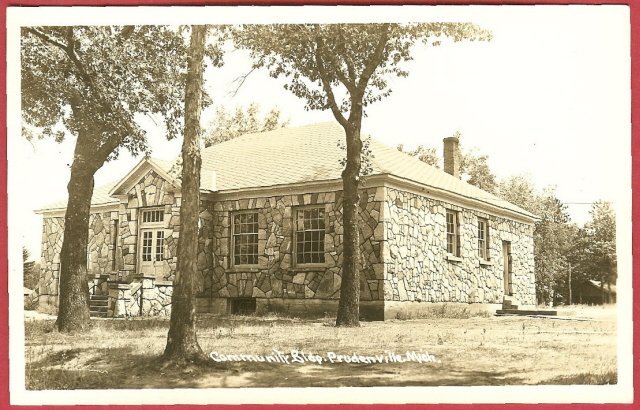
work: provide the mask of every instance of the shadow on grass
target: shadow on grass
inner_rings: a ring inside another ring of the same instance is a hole
[[[186,366],[164,366],[160,358],[160,351],[157,355],[133,353],[130,347],[97,349],[69,349],[53,352],[33,361],[27,362],[26,375],[26,389],[39,390],[147,388],[264,387],[340,387],[401,386],[501,385],[526,383],[521,379],[503,372],[492,372],[457,370],[442,365],[413,363],[391,364],[352,364],[344,363],[302,364],[287,364],[244,362],[231,362],[219,363],[209,360]]]

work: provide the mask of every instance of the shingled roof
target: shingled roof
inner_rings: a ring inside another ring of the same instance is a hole
[[[284,185],[317,181],[340,180],[343,167],[340,162],[346,155],[344,148],[344,131],[335,121],[292,128],[285,128],[261,133],[247,134],[226,142],[203,149],[201,187],[202,191],[217,192]],[[401,179],[508,210],[532,218],[536,217],[523,209],[450,175],[438,169],[371,138],[370,148],[373,155],[371,159],[372,170],[371,175],[392,175]],[[118,182],[95,188],[92,204],[97,205],[116,201],[105,196]],[[168,170],[172,163],[153,159],[154,163]],[[66,200],[55,204],[65,206]]]
[[[343,167],[340,162],[346,155],[346,151],[339,146],[344,144],[344,132],[341,126],[333,121],[293,128],[284,128],[267,132],[244,135],[232,140],[205,149],[203,153],[203,188],[207,177],[215,172],[217,191],[245,189],[316,181],[340,179]],[[384,144],[372,138],[370,143],[372,171],[371,175],[388,174],[429,187],[459,195],[469,199],[476,200],[529,217],[536,217],[527,211],[428,164]]]

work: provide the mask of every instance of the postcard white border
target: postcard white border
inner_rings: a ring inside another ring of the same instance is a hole
[[[602,13],[619,13],[624,21],[629,21],[628,6],[573,6],[305,6],[233,7],[227,6],[191,7],[100,7],[98,14],[95,7],[7,7],[8,176],[9,248],[10,402],[15,405],[69,404],[179,404],[304,403],[553,403],[630,403],[633,399],[632,368],[632,307],[631,218],[631,156],[620,158],[621,184],[630,188],[619,193],[617,213],[619,282],[630,286],[618,286],[618,384],[613,386],[514,386],[319,388],[249,388],[117,390],[117,394],[110,390],[26,391],[24,383],[24,332],[20,248],[15,233],[11,230],[13,210],[20,204],[11,203],[11,192],[19,188],[20,181],[11,175],[12,139],[20,137],[19,58],[19,27],[30,25],[159,24],[297,23],[302,22],[326,23],[333,22],[406,22],[436,18],[440,21],[469,21],[479,14],[502,11],[510,7],[557,7],[557,13],[579,13],[581,8],[599,7]]]

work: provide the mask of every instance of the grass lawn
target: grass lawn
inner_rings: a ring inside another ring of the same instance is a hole
[[[159,359],[166,343],[168,319],[97,319],[87,334],[65,335],[53,330],[53,319],[30,319],[25,322],[26,389],[172,388],[203,387],[292,387],[470,385],[553,384],[612,384],[617,382],[615,308],[579,308],[564,319],[517,317],[447,317],[446,312],[439,317],[381,322],[362,322],[361,328],[334,328],[328,319],[315,321],[277,317],[200,317],[198,339],[204,351],[222,354],[273,355],[273,348],[288,355],[291,362],[291,349],[318,354],[323,358],[323,363],[223,362],[208,359],[199,365],[177,368],[163,367]],[[339,355],[383,356],[382,363],[341,363],[328,361],[329,351]],[[407,351],[432,355],[434,361],[393,363],[383,360],[391,351],[405,359]]]

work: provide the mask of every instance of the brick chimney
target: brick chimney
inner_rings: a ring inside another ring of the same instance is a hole
[[[453,137],[443,138],[444,147],[444,151],[443,155],[444,161],[444,171],[452,175],[457,178],[460,178],[460,163],[461,161],[459,147],[459,141],[458,137]]]

